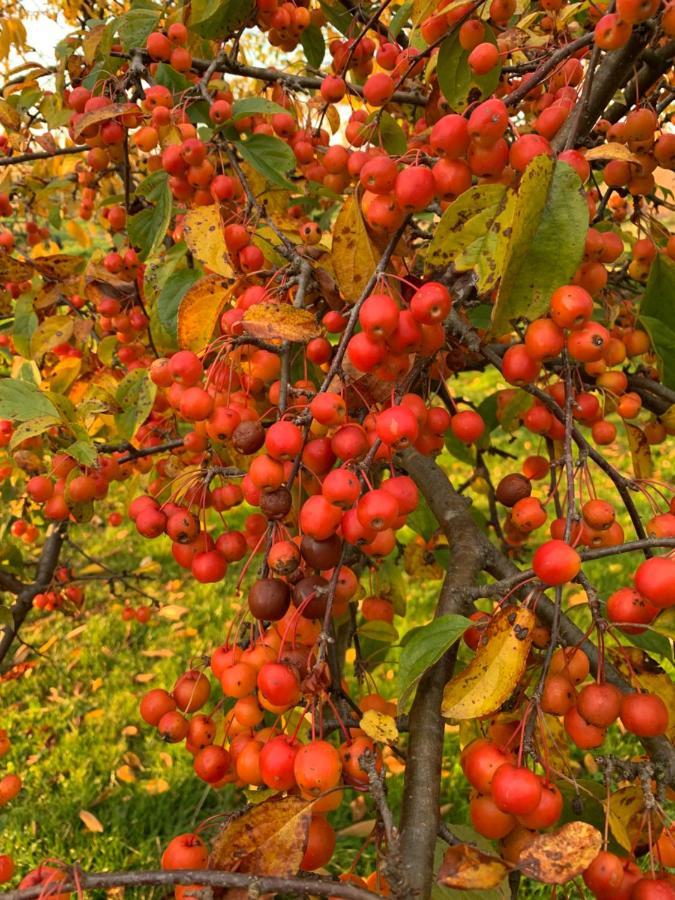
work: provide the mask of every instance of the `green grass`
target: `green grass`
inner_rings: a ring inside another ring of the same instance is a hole
[[[166,542],[145,543],[130,532],[108,530],[94,523],[74,529],[75,540],[116,569],[133,569],[151,552],[156,560],[140,569],[149,577],[139,584],[162,603],[187,608],[177,621],[155,616],[147,626],[123,622],[120,613],[122,601],[145,602],[118,583],[113,597],[107,584],[95,580],[88,585],[85,612],[76,616],[59,613],[38,616],[21,632],[26,644],[18,649],[16,659],[36,663],[22,677],[2,683],[3,714],[0,724],[11,736],[12,749],[0,764],[0,772],[18,771],[24,779],[24,790],[9,806],[0,810],[0,853],[11,853],[21,874],[45,859],[57,859],[94,870],[156,867],[167,840],[211,816],[228,812],[242,803],[242,796],[231,788],[219,791],[206,788],[192,773],[191,760],[183,748],[162,744],[138,716],[138,701],[144,690],[154,687],[171,687],[176,677],[195,660],[225,639],[232,611],[241,602],[233,577],[216,586],[199,586],[190,580],[181,583]],[[448,732],[443,788],[444,818],[449,825],[467,823],[467,787],[458,767],[459,734]],[[429,620],[440,582],[404,576],[408,612],[396,622],[399,634]],[[587,567],[603,598],[627,581],[638,558],[624,556]],[[358,822],[374,817],[370,801],[349,790],[344,805],[330,817],[338,830],[359,830]],[[343,872],[363,845],[363,834],[341,835],[331,869]],[[542,451],[538,441],[520,434],[510,437],[496,431],[496,445],[519,456]],[[375,673],[385,695],[395,696],[396,649]],[[485,375],[462,384],[462,396],[478,400],[485,395]],[[444,455],[444,462],[459,484],[470,475],[470,466]],[[489,457],[494,480],[519,467],[517,462]],[[638,748],[627,742],[620,745],[617,731],[603,749],[629,755]],[[402,776],[388,778],[392,807],[399,807]],[[92,813],[102,824],[102,833],[88,830],[79,815],[82,810]],[[357,871],[371,871],[375,859],[372,845],[364,850]],[[550,888],[530,884],[521,896],[550,897]],[[487,514],[485,496],[467,488],[479,514]],[[69,548],[66,558],[82,572],[83,561]],[[587,777],[582,754],[575,754],[577,775]],[[574,612],[583,626],[587,611]],[[607,456],[623,463],[616,449]],[[142,897],[162,896],[143,889]],[[540,483],[536,492],[541,497],[546,489]],[[598,491],[605,494],[602,481],[597,481]]]

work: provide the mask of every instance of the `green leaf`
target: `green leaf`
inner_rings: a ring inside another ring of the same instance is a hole
[[[506,249],[506,257],[493,316],[492,331],[496,334],[511,331],[511,321],[523,315],[533,320],[547,309],[552,293],[559,287],[569,282],[583,257],[585,236],[588,226],[588,209],[578,176],[571,167],[545,156],[538,156],[529,164],[522,177],[516,200],[511,232]]]
[[[254,8],[254,0],[192,0],[189,28],[204,38],[225,40],[239,26],[243,25],[251,14]]]
[[[48,417],[59,419],[59,411],[46,394],[34,383],[13,379],[0,379],[0,418],[21,422],[27,422],[35,418]]]
[[[398,682],[399,703],[404,704],[407,699],[412,700],[412,694],[423,674],[440,659],[443,655],[461,636],[472,624],[470,620],[462,616],[450,614],[435,619],[426,625],[418,629],[404,647],[399,661]]]
[[[382,111],[380,117],[379,136],[384,148],[390,155],[401,156],[405,154],[408,148],[406,136],[403,130],[389,113]]]
[[[97,452],[93,443],[88,437],[84,438],[80,438],[68,446],[64,452],[70,456],[82,465],[91,466],[96,463],[98,456]]]
[[[128,374],[118,386],[116,394],[116,400],[121,410],[114,416],[120,437],[124,440],[131,440],[138,428],[145,420],[152,409],[157,389],[155,385],[150,378],[149,373],[146,369],[136,369]]]
[[[481,416],[486,424],[485,435],[489,435],[499,424],[497,417],[497,395],[493,394],[486,397],[477,408],[477,411]]]
[[[254,134],[245,141],[236,141],[235,145],[243,159],[270,182],[283,187],[293,189],[293,185],[282,175],[295,167],[295,157],[290,147],[284,142],[278,138],[263,134]]]
[[[244,118],[255,115],[269,115],[281,113],[285,114],[290,112],[278,104],[263,97],[246,97],[235,101],[232,107],[232,120],[237,121]]]
[[[13,331],[13,338],[16,349],[19,354],[24,357],[30,357],[30,342],[33,334],[38,325],[38,318],[34,311],[32,297],[28,294],[24,294],[17,299],[15,307],[15,313]]]
[[[203,274],[199,268],[186,268],[174,272],[166,281],[161,290],[156,303],[157,313],[160,322],[169,334],[175,339],[177,334],[177,320],[178,308],[183,297],[189,289]]]
[[[675,642],[675,606],[661,612],[653,622],[651,626],[652,630],[670,640]]]
[[[353,14],[338,0],[319,0],[320,6],[328,21],[332,25],[345,36],[349,36],[352,30],[353,22]]]
[[[463,49],[459,41],[459,34],[452,34],[442,43],[438,52],[436,71],[440,88],[452,110],[462,111],[470,100],[475,101],[493,93],[499,82],[501,66],[497,66],[485,75],[481,76],[474,75],[468,64],[469,53]],[[486,28],[484,41],[496,44],[496,39],[490,28]]]
[[[664,254],[659,253],[652,264],[640,308],[640,319],[649,334],[652,343],[660,359],[664,384],[675,390],[675,263]]]
[[[470,446],[461,441],[449,430],[445,436],[445,445],[448,451],[453,457],[466,464],[471,466],[475,466],[475,456]]]
[[[438,529],[438,523],[434,515],[430,509],[426,500],[421,494],[416,509],[408,515],[406,524],[416,533],[428,541]]]
[[[192,84],[180,73],[167,63],[161,62],[157,66],[155,77],[155,82],[167,88],[174,94],[180,93],[188,89]]]
[[[673,648],[671,640],[661,634],[655,623],[652,627],[641,634],[627,634],[626,637],[631,643],[652,655],[663,657],[671,661],[673,660]]]
[[[321,28],[311,23],[307,28],[304,29],[300,37],[300,41],[308,64],[311,68],[319,69],[322,65],[326,49],[325,42]]]
[[[143,260],[154,254],[164,239],[171,219],[172,205],[172,198],[168,183],[168,173],[159,170],[147,178],[136,188],[136,194],[144,197],[151,202],[151,206],[130,217],[128,224],[128,234],[131,243],[140,250]]]
[[[531,395],[517,388],[517,392],[507,404],[503,410],[500,423],[504,431],[509,432],[514,431],[514,426],[519,428],[519,418],[530,409],[534,402],[534,400]]]
[[[0,627],[5,628],[9,628],[13,627],[14,622],[11,610],[7,607],[3,606],[0,606]]]
[[[46,416],[38,416],[22,423],[17,427],[13,433],[9,446],[10,451],[14,450],[22,441],[42,434],[53,425],[58,424],[60,420],[58,416],[50,415]]]
[[[389,24],[389,32],[394,40],[395,40],[410,16],[413,5],[412,0],[406,0],[396,11]]]
[[[445,211],[436,229],[425,259],[425,269],[444,268],[453,263],[457,271],[474,270],[476,277],[476,283],[480,294],[494,289],[502,273],[509,232],[514,212],[515,194],[501,184],[482,184],[469,189],[452,202]]]
[[[388,622],[373,620],[365,623],[358,628],[358,632],[359,636],[378,642],[391,644],[396,642],[399,638],[398,632],[394,626]]]
[[[160,15],[158,11],[142,9],[132,9],[119,18],[117,32],[120,38],[123,48],[127,52],[135,48],[144,48],[148,35],[156,28]]]
[[[395,615],[404,616],[406,611],[407,587],[406,579],[399,564],[390,558],[386,558],[379,563],[378,570],[378,594],[389,600],[393,604]]]

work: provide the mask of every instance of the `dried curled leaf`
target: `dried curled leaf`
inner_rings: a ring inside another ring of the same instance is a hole
[[[196,259],[210,270],[216,274],[229,277],[233,275],[233,270],[229,258],[223,234],[223,228],[218,207],[213,205],[195,207],[186,213],[184,221],[183,236],[191,252]]]
[[[210,341],[221,313],[232,292],[233,285],[221,275],[210,275],[198,280],[182,298],[178,311],[178,340],[180,347],[198,352],[202,351]]]
[[[20,116],[12,105],[10,105],[5,99],[0,99],[0,124],[10,131],[19,131],[21,124]]]
[[[220,870],[262,875],[291,876],[297,873],[305,850],[311,814],[312,803],[296,797],[289,796],[282,798],[271,798],[247,810],[229,822],[214,842],[209,862],[209,868]],[[224,896],[232,899],[236,893],[228,891]]]
[[[438,873],[438,883],[449,888],[467,890],[487,890],[498,886],[508,873],[509,867],[503,860],[489,855],[469,844],[458,844],[448,848]]]
[[[639,163],[638,158],[623,144],[616,142],[609,142],[590,149],[585,153],[585,157],[588,161],[597,160],[618,160]]]
[[[90,127],[120,116],[131,114],[138,113],[139,109],[137,105],[133,103],[112,103],[107,106],[84,114],[78,121],[74,131],[74,135],[75,139],[80,138],[84,132]]]
[[[28,280],[32,277],[33,267],[31,263],[27,261],[17,259],[4,252],[0,252],[0,281],[15,281],[15,282]]]
[[[85,257],[63,254],[54,254],[56,255],[38,257],[33,260],[32,264],[35,270],[48,281],[59,282],[69,278],[78,273],[83,269],[85,262]]]
[[[332,242],[332,265],[341,292],[348,301],[355,302],[363,291],[368,280],[375,270],[379,255],[368,234],[357,198],[351,195],[346,200],[335,221]]]
[[[253,305],[244,313],[243,326],[245,332],[259,338],[270,340],[287,340],[299,343],[306,343],[321,334],[321,329],[314,315],[310,311],[296,308],[290,305],[267,302]]]
[[[101,833],[104,831],[104,827],[98,818],[92,813],[86,810],[79,810],[79,816],[85,827],[89,832]]]
[[[526,848],[519,858],[518,867],[524,875],[548,884],[563,884],[580,875],[596,857],[602,846],[602,835],[596,828],[586,822],[569,822],[554,833],[538,835]]]
[[[444,691],[442,713],[445,717],[458,720],[471,719],[493,714],[509,698],[523,674],[532,641],[532,629],[536,619],[531,610],[522,607],[516,610],[507,610],[494,617],[487,630],[486,642],[479,647],[474,658],[466,669],[447,684]]]

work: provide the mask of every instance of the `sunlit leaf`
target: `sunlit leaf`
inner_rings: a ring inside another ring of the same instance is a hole
[[[84,824],[86,829],[91,832],[100,833],[104,832],[104,827],[98,818],[92,813],[86,810],[79,810],[79,817]]]
[[[122,439],[130,440],[147,417],[152,409],[157,390],[156,386],[149,376],[148,369],[136,369],[128,374],[119,385],[116,395],[116,400],[121,410],[116,414],[115,419],[119,434]]]
[[[645,434],[639,427],[628,422],[624,421],[624,426],[626,431],[632,462],[634,475],[636,479],[647,479],[651,477],[652,473],[652,458],[650,445]]]
[[[353,302],[357,300],[375,269],[379,258],[379,254],[368,234],[357,198],[353,195],[346,198],[333,226],[332,249],[332,262],[337,282],[341,292],[347,300]]]
[[[213,273],[229,277],[233,275],[233,270],[226,247],[223,232],[223,226],[218,207],[215,205],[194,207],[187,212],[184,219],[183,235],[186,243],[195,258]]]
[[[374,710],[368,710],[361,718],[359,722],[359,728],[374,740],[385,743],[394,742],[398,738],[399,734],[395,719],[391,716]]]
[[[474,657],[465,670],[453,678],[445,687],[441,713],[447,718],[457,720],[478,718],[496,712],[514,691],[525,669],[531,643],[535,617],[531,610],[520,607],[516,610],[503,611],[492,617],[486,632],[485,642],[479,646]]]
[[[200,353],[210,341],[221,313],[232,293],[234,285],[224,277],[217,275],[209,275],[200,279],[183,295],[178,311],[178,325],[177,329],[179,346]]]

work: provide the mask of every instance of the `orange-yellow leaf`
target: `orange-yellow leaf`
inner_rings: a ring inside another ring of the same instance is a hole
[[[342,294],[348,301],[355,302],[363,291],[368,280],[375,270],[380,255],[369,237],[362,215],[358,199],[352,195],[346,199],[334,223],[332,243],[332,263],[338,285]]]
[[[167,619],[170,621],[177,621],[189,612],[189,608],[174,604],[168,604],[160,608],[158,614],[162,617]]]
[[[16,259],[5,252],[0,251],[0,281],[15,281],[15,282],[28,280],[32,277],[33,271],[33,267],[30,262]]]
[[[297,797],[290,796],[282,798],[271,798],[247,810],[229,822],[214,842],[208,867],[226,871],[235,871],[261,875],[291,876],[297,873],[306,845],[312,803]]]
[[[18,131],[20,128],[20,117],[14,108],[6,100],[0,99],[0,124],[10,131]]]
[[[104,827],[98,818],[90,812],[86,810],[79,810],[79,816],[88,831],[100,833],[104,832]]]
[[[484,853],[473,846],[468,844],[458,844],[448,848],[438,873],[438,883],[452,889],[473,890],[487,890],[498,886],[507,874],[510,867],[502,860]]]
[[[320,335],[321,329],[313,313],[307,310],[299,309],[287,304],[279,304],[269,302],[252,305],[244,314],[243,327],[245,332],[259,338],[270,340],[287,340],[299,343],[305,343]]]
[[[647,479],[651,477],[652,471],[652,459],[650,445],[643,431],[638,427],[627,422],[624,422],[631,456],[634,474],[636,479]]]
[[[47,256],[39,256],[33,260],[33,267],[48,281],[60,282],[82,271],[85,263],[85,258],[80,256],[61,254],[56,254]]]
[[[107,106],[84,114],[77,124],[74,130],[74,138],[79,139],[86,130],[90,127],[111,119],[128,114],[138,113],[139,109],[137,105],[132,103],[112,103]]]
[[[617,842],[628,852],[632,851],[645,827],[645,798],[641,787],[637,784],[625,786],[611,793],[609,800],[605,804],[608,816],[610,829]]]
[[[587,160],[619,160],[631,162],[639,162],[638,158],[623,144],[616,142],[609,142],[590,149],[584,155]]]
[[[487,630],[485,643],[479,646],[475,656],[466,669],[447,684],[444,691],[442,714],[448,718],[458,720],[477,718],[495,713],[514,691],[524,671],[532,640],[532,631],[536,618],[530,609],[521,607],[516,610],[511,609],[500,613],[493,618]]]
[[[178,310],[178,342],[182,348],[200,352],[208,345],[221,313],[231,294],[233,285],[221,275],[208,275],[196,282],[183,297]]]
[[[164,778],[157,778],[146,781],[142,783],[144,790],[150,794],[155,795],[164,793],[170,790],[170,785]]]
[[[132,783],[136,781],[136,777],[132,770],[130,766],[126,765],[122,765],[117,769],[115,774],[120,781],[127,783]]]
[[[183,236],[191,252],[197,260],[214,273],[229,277],[233,275],[233,269],[230,262],[223,234],[223,226],[217,205],[194,207],[186,213],[184,221]]]
[[[564,884],[582,873],[597,855],[602,845],[602,835],[596,828],[586,822],[570,822],[563,826],[556,832],[538,835],[523,851],[518,861],[518,867],[526,876],[548,884]]]

